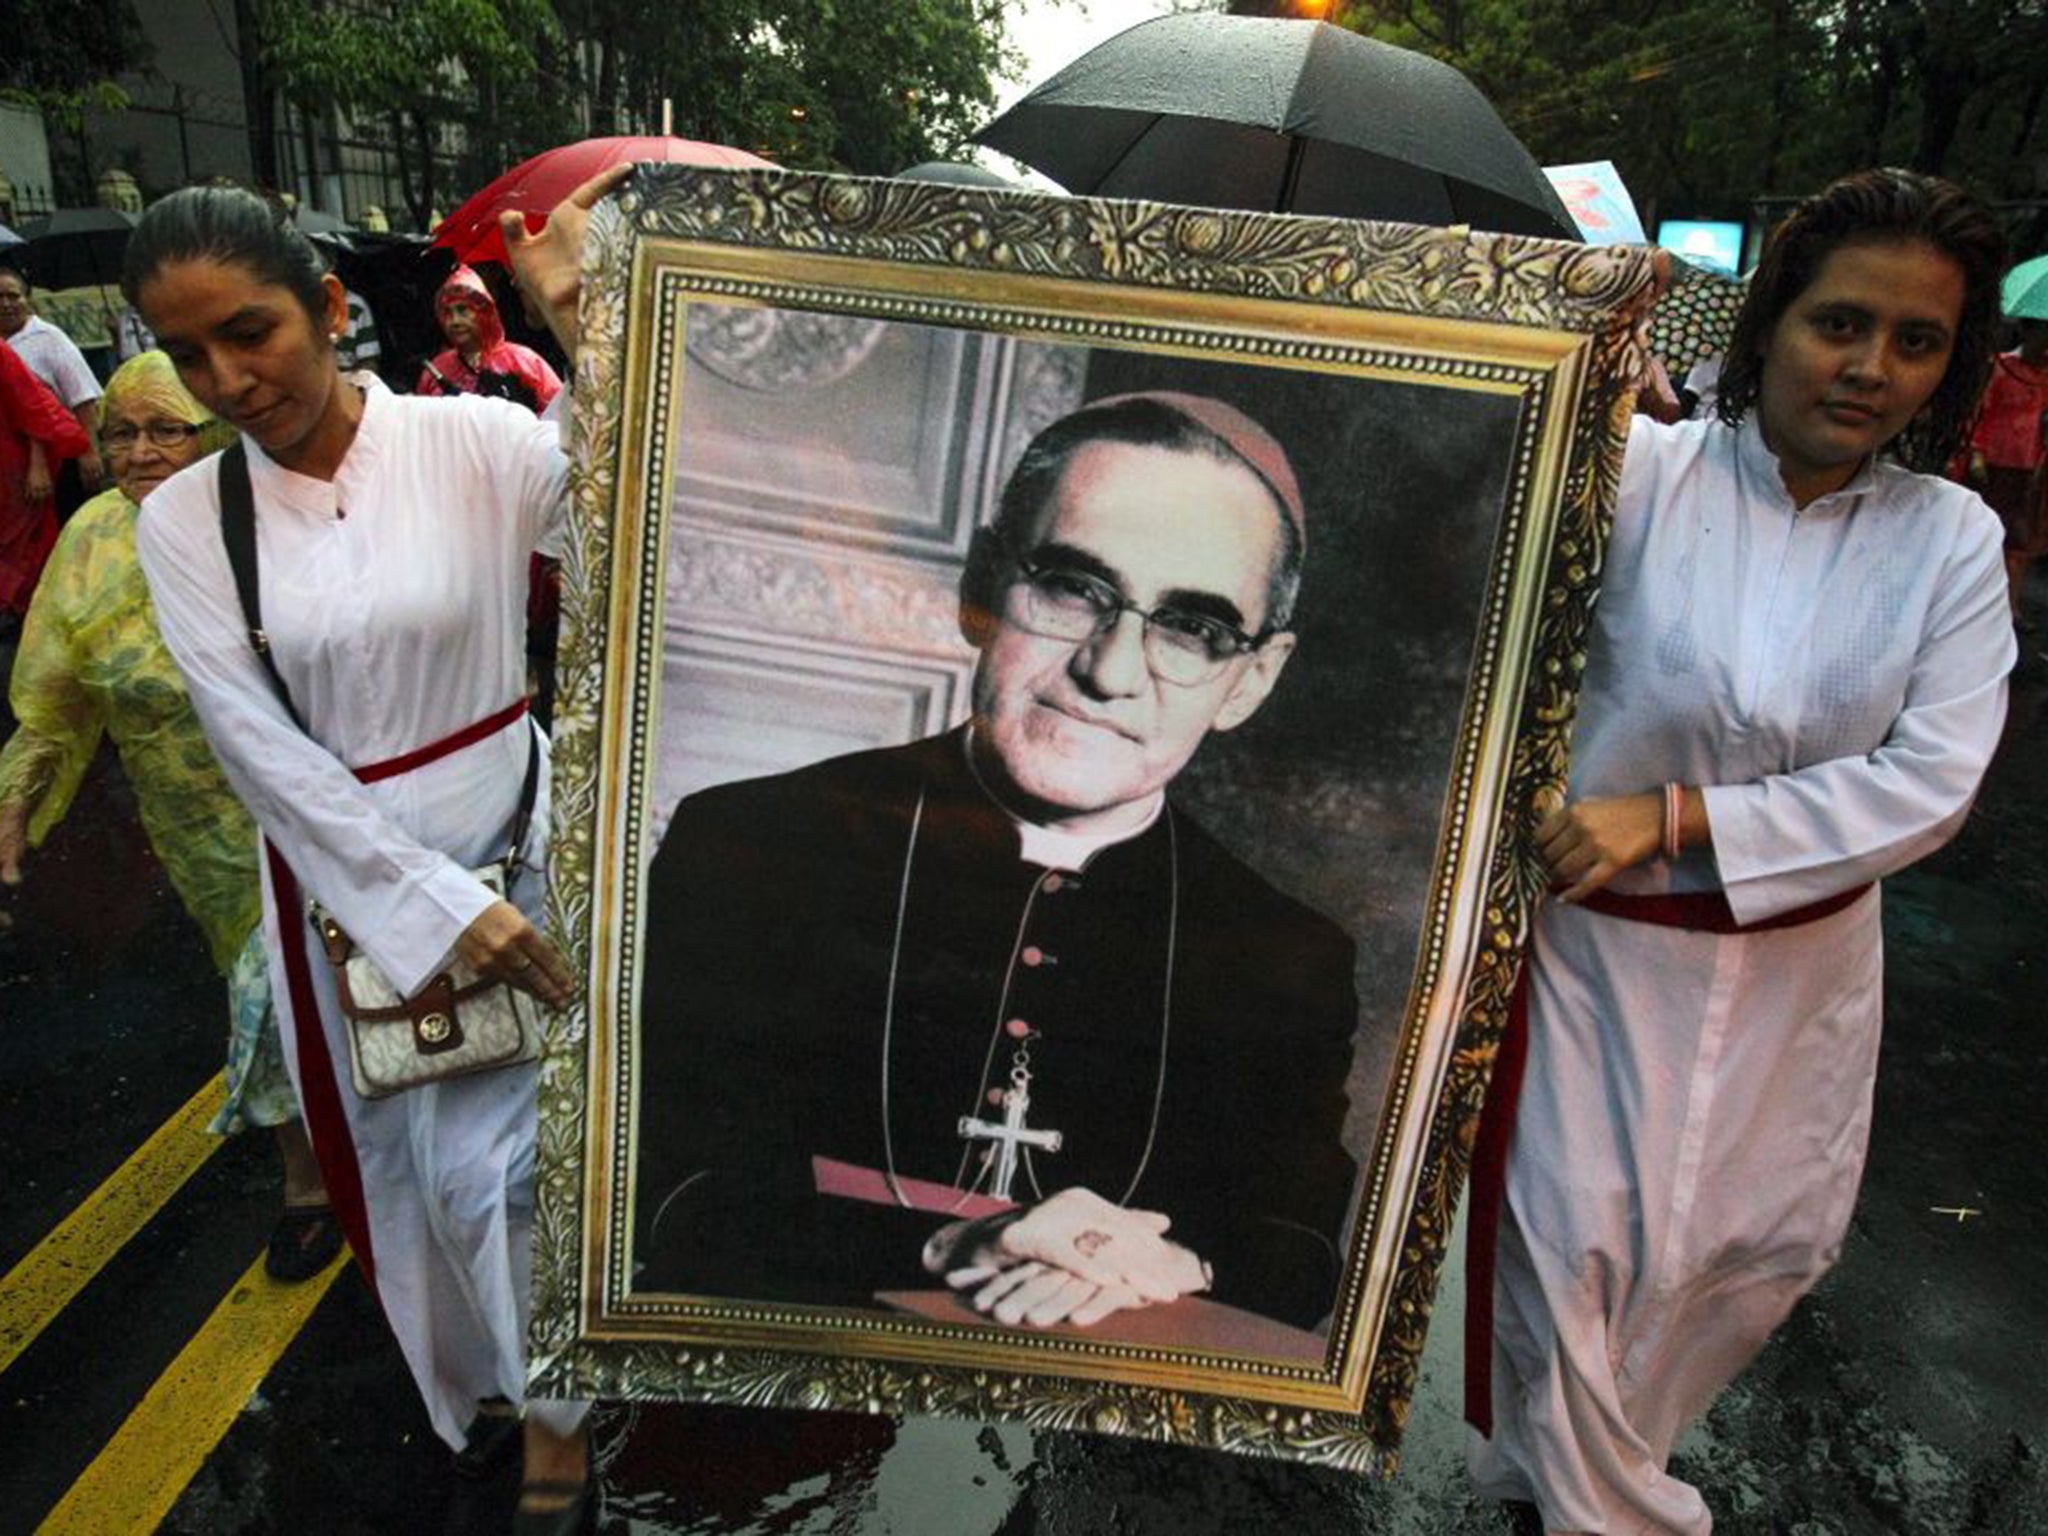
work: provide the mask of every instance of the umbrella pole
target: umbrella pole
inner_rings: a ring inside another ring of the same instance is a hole
[[[1292,209],[1306,151],[1306,137],[1301,135],[1291,135],[1288,141],[1288,153],[1280,188],[1273,211],[1282,214]]]

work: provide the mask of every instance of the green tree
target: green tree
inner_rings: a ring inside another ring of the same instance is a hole
[[[105,110],[120,110],[129,100],[114,81],[116,75],[144,67],[152,53],[130,0],[0,0],[0,35],[8,40],[0,55],[0,98],[74,117],[89,105]]]
[[[258,89],[276,88],[315,117],[339,112],[360,129],[383,128],[398,158],[403,194],[414,221],[424,227],[434,210],[543,144],[570,135],[565,103],[545,89],[540,60],[562,37],[547,0],[361,0],[344,6],[316,0],[242,0],[257,31],[242,34],[245,65],[253,55],[267,72]],[[443,184],[439,161],[451,141],[464,147],[457,186]],[[258,175],[274,180],[274,171],[259,165]]]
[[[2048,180],[2031,160],[2044,150],[2040,132],[2044,91],[2048,93],[2048,7],[2039,0],[1850,0],[1840,11],[1840,45],[1857,64],[1863,88],[1863,141],[1870,159],[1883,154],[1929,171],[1963,175],[1995,193],[2015,193]]]
[[[93,200],[92,177],[84,146],[84,121],[88,109],[111,113],[126,109],[130,99],[114,77],[146,66],[152,53],[130,0],[0,0],[0,94],[0,99],[39,112],[49,133],[57,202],[63,205],[87,204]]]
[[[663,100],[672,102],[676,133],[747,148],[791,166],[886,174],[914,162],[954,152],[993,107],[993,78],[1016,61],[1006,42],[1005,21],[1013,0],[709,0],[652,8],[633,0],[556,0],[556,13],[581,65],[580,94],[591,103],[593,132],[624,132],[626,120],[657,125]]]
[[[656,131],[668,100],[677,134],[752,149],[788,166],[886,173],[956,149],[993,107],[993,76],[1015,63],[1003,25],[1013,0],[697,0],[659,5],[631,0],[239,0],[251,102],[267,102],[280,93],[313,114],[341,113],[361,129],[382,128],[400,155],[406,200],[416,221],[540,149],[584,136]],[[462,146],[453,187],[436,172],[437,149]],[[260,121],[252,125],[259,147],[275,139]],[[275,180],[275,168],[258,163],[258,177]]]
[[[2039,0],[1343,0],[1334,19],[1361,32],[1441,57],[1473,78],[1540,162],[1614,160],[1646,215],[1743,215],[1759,195],[1803,193],[1846,171],[1881,162],[1959,176],[1990,196],[2014,196],[2037,186],[2043,94],[2048,91],[2048,7]]]

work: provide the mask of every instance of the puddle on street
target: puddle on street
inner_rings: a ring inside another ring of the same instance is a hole
[[[958,1532],[963,1534],[999,1531],[1017,1501],[1022,1470],[1032,1464],[1032,1435],[1022,1428],[919,1419],[898,1423],[879,1417],[693,1407],[640,1407],[618,1457],[606,1470],[606,1514],[638,1536],[797,1536],[801,1533],[867,1533]]]
[[[1441,1523],[1385,1506],[1385,1485],[1347,1472],[1099,1436],[930,1419],[904,1421],[773,1411],[644,1406],[605,1472],[607,1536],[1031,1536],[1180,1536],[1187,1532],[1284,1530],[1304,1536],[1364,1536],[1379,1531],[1469,1533],[1495,1529],[1489,1510],[1446,1499]],[[616,1416],[599,1434],[600,1443],[619,1432]]]

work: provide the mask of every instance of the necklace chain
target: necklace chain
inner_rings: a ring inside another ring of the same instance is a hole
[[[897,1205],[909,1209],[914,1205],[902,1186],[894,1153],[890,1087],[894,1020],[910,887],[928,791],[920,786],[906,841],[893,927],[883,1015],[880,1088],[886,1183]],[[1169,861],[1168,920],[1161,995],[1159,1060],[1145,1144],[1131,1179],[1116,1204],[1127,1205],[1141,1182],[1154,1149],[1163,1102],[1169,1062],[1175,973],[1177,960],[1180,883],[1177,822],[1170,805],[1161,812],[1166,825]],[[1032,909],[1044,884],[1035,880],[1020,920],[972,1108],[978,1111],[1003,1031],[1009,994]],[[1013,1058],[1011,1081],[1016,1086],[1019,1071],[1029,1080],[1029,1037],[1021,1042]],[[1025,1170],[1037,1199],[1044,1199],[1028,1147],[1023,1150]],[[958,1188],[973,1152],[970,1146],[954,1179]],[[974,1192],[971,1187],[962,1190],[960,1205]]]

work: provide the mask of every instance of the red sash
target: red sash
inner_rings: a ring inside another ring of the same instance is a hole
[[[528,709],[528,700],[523,696],[506,707],[426,746],[398,756],[354,769],[354,775],[360,782],[370,783],[401,775],[450,755],[459,750],[495,734],[524,716]]]
[[[1714,890],[1653,895],[1626,895],[1602,889],[1590,893],[1578,903],[1586,910],[1641,923],[1725,935],[1771,931],[1807,925],[1850,907],[1872,887],[1868,883],[1778,915],[1745,924],[1737,921],[1723,891]]]
[[[1493,1435],[1492,1382],[1493,1299],[1499,1224],[1505,1197],[1505,1175],[1528,1048],[1528,991],[1533,959],[1533,932],[1512,997],[1509,1016],[1498,1050],[1473,1147],[1467,1235],[1465,1334],[1465,1418],[1483,1435]],[[1578,905],[1603,915],[1660,926],[1725,935],[1753,933],[1803,926],[1846,910],[1872,888],[1868,884],[1747,925],[1737,922],[1722,890],[1639,896],[1626,895],[1603,889],[1588,894]]]
[[[375,1286],[374,1260],[360,1171],[342,1104],[339,1085],[322,1026],[306,953],[310,930],[298,920],[306,908],[293,871],[266,836],[264,844],[298,1051],[300,1087],[306,1125],[330,1202],[365,1279]],[[367,783],[393,777],[448,756],[505,728],[526,713],[527,701],[523,697],[510,706],[417,750],[354,770],[357,780]]]

